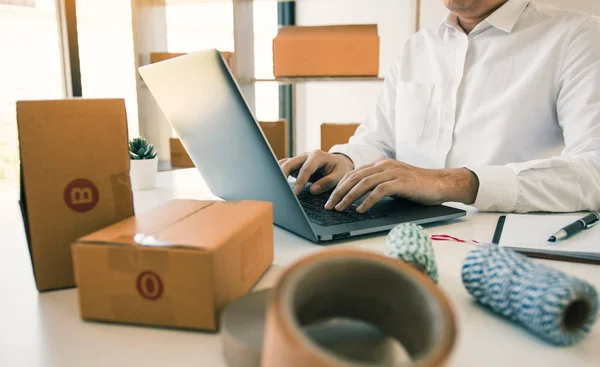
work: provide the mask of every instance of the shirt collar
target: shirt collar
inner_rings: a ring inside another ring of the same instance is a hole
[[[518,20],[530,1],[531,0],[509,0],[484,20],[484,21],[496,28],[508,33],[511,33]],[[459,28],[457,17],[452,13],[448,13],[442,22],[440,26],[441,27]]]

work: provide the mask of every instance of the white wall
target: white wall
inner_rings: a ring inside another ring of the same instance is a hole
[[[413,33],[415,26],[415,0],[304,0],[296,2],[296,25],[370,24],[377,23],[379,27],[380,42],[380,76],[386,76],[391,66],[398,56],[404,42]],[[382,82],[315,82],[297,85],[296,94],[296,153],[319,148],[320,144],[320,123],[325,122],[361,122],[371,114],[382,86]]]
[[[298,25],[359,24],[378,23],[381,41],[380,76],[386,76],[392,63],[398,57],[404,42],[414,32],[416,0],[301,0],[296,3],[296,19]],[[370,115],[373,110],[382,84],[375,82],[318,82],[297,85],[296,114],[297,153],[317,149],[320,145],[320,123],[325,122],[361,122]],[[435,26],[440,23],[448,12],[441,0],[421,0],[421,28]],[[571,10],[600,14],[600,0],[537,0],[540,2]]]

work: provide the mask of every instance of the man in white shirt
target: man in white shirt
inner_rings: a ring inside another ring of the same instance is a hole
[[[384,196],[398,196],[428,205],[452,201],[473,205],[480,210],[514,212],[543,211],[565,212],[585,210],[600,210],[600,18],[569,12],[526,0],[443,0],[451,13],[438,27],[421,31],[410,38],[404,47],[402,55],[387,78],[373,115],[360,126],[348,144],[333,147],[329,153],[316,151],[279,162],[286,175],[300,169],[295,190],[299,192],[313,174],[324,176],[312,185],[311,193],[318,194],[335,188],[325,208],[343,210],[364,195],[371,192],[357,211],[364,212]]]

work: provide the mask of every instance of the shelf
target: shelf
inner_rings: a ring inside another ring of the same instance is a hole
[[[161,6],[182,5],[187,4],[210,3],[216,3],[223,2],[221,3],[242,2],[290,2],[297,2],[303,0],[138,0],[138,5],[147,6]]]
[[[239,84],[247,84],[267,82],[276,82],[280,84],[292,84],[312,82],[380,82],[384,81],[384,78],[378,77],[362,76],[336,77],[330,76],[332,77],[289,77],[285,78],[247,79],[242,78],[237,80]]]

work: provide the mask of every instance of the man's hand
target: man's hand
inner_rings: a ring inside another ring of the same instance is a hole
[[[297,196],[300,193],[311,177],[315,174],[321,178],[314,182],[310,189],[312,194],[317,195],[330,190],[334,188],[342,178],[346,174],[354,169],[354,163],[347,157],[340,154],[332,154],[324,152],[320,150],[316,150],[310,153],[304,153],[293,158],[280,160],[279,163],[286,177],[289,177],[292,172],[299,170],[294,191]]]
[[[357,209],[358,212],[363,213],[370,209],[377,202],[387,196],[396,196],[427,205],[435,205],[450,201],[472,204],[476,198],[479,186],[479,182],[476,175],[466,168],[448,169],[424,169],[416,167],[391,159],[382,159],[372,164],[364,166],[347,174],[342,178],[330,197],[325,207],[331,210],[343,211],[367,193],[372,191]]]

